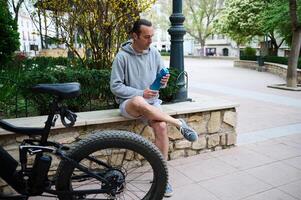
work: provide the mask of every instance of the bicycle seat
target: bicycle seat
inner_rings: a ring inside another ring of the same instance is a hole
[[[76,82],[72,82],[70,83],[65,83],[47,84],[39,84],[32,87],[32,91],[36,93],[46,93],[51,94],[57,96],[62,99],[66,99],[75,97],[79,96],[80,92],[80,84]]]

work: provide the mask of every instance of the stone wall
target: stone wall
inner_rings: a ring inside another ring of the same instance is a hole
[[[67,57],[68,53],[68,49],[65,49],[55,48],[53,49],[44,49],[40,50],[38,56],[49,57]],[[78,49],[77,50],[77,51],[82,58],[84,55],[84,49],[82,48]]]
[[[169,158],[170,160],[223,149],[233,147],[236,143],[237,134],[236,133],[236,127],[237,119],[236,106],[230,105],[226,106],[224,105],[216,106],[213,108],[195,107],[199,104],[190,104],[190,107],[185,105],[178,106],[178,109],[185,108],[186,111],[177,112],[173,111],[171,106],[166,106],[166,112],[172,115],[176,118],[183,118],[199,133],[199,139],[195,142],[190,142],[184,139],[178,129],[168,124],[169,144]],[[63,128],[58,124],[55,129],[52,130],[48,141],[55,141],[60,143],[69,145],[81,139],[94,132],[109,129],[128,130],[140,134],[149,140],[154,141],[154,135],[151,128],[145,125],[138,120],[129,120],[119,116],[119,111],[115,109],[115,110],[91,112],[92,114],[88,114],[92,118],[83,120],[84,116],[89,112],[77,115],[79,120],[76,126],[71,128]],[[18,159],[18,146],[23,139],[29,136],[18,135],[9,133],[0,129],[0,145],[6,149],[12,156]],[[52,163],[52,169],[51,174],[55,174],[55,169],[58,165],[58,160],[54,159]],[[9,190],[0,179],[0,193],[2,188],[2,192]],[[40,123],[44,120],[35,118]],[[30,162],[32,162],[34,158],[30,158]],[[28,120],[28,118],[24,118],[23,121]],[[215,102],[210,101],[212,105]],[[102,124],[98,122],[102,120]],[[1,135],[1,130],[4,134]],[[172,107],[177,107],[176,105]]]
[[[279,76],[285,79],[286,79],[287,69],[287,65],[283,65],[274,63],[265,62],[263,67],[262,71],[270,72],[271,73]],[[250,69],[257,70],[259,69],[258,65],[256,61],[237,60],[234,61],[234,66],[237,67],[247,68]],[[301,70],[299,69],[297,69],[297,76],[298,84],[301,84]]]

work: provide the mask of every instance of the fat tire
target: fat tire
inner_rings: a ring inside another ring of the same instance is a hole
[[[96,151],[108,148],[123,148],[128,149],[143,155],[145,159],[149,162],[152,167],[154,175],[154,182],[151,189],[143,199],[144,200],[159,200],[163,198],[166,186],[168,179],[168,174],[167,167],[162,155],[158,149],[154,144],[137,134],[127,131],[111,130],[102,131],[96,132],[92,134],[86,138],[78,142],[71,147],[66,154],[69,157],[79,162],[87,156]],[[59,165],[57,169],[56,178],[56,191],[62,191],[71,190],[70,185],[72,175],[74,168],[68,161],[62,160]],[[58,195],[59,200],[71,200],[75,199],[72,196]]]

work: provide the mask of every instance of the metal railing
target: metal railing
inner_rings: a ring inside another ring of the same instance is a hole
[[[31,99],[27,98],[22,94],[22,90],[24,90],[17,81],[5,76],[0,76],[0,118],[14,118],[23,117],[36,116],[40,114],[37,108],[38,104]],[[106,109],[115,108],[116,104],[114,99],[108,99],[104,100],[98,99],[92,99],[92,97],[88,95],[89,98],[85,107],[82,111],[88,111]]]

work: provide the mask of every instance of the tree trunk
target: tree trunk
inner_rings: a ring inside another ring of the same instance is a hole
[[[240,60],[240,43],[237,43],[237,55]]]
[[[272,56],[277,56],[278,55],[278,51],[279,47],[278,47],[276,39],[274,37],[270,37],[271,39],[271,48],[269,50],[268,54]]]
[[[296,29],[298,30],[293,31],[292,44],[291,50],[289,56],[288,62],[287,77],[287,87],[297,87],[297,68],[299,55],[300,51],[301,41],[301,29]]]
[[[45,44],[45,48],[48,49],[48,42],[49,40],[48,35],[47,20],[46,14],[46,10],[43,10],[44,23],[45,33],[44,38]]]
[[[205,52],[205,41],[203,40],[200,41],[201,46],[200,53],[200,57],[204,57],[205,55],[204,56]]]
[[[289,3],[290,12],[290,16],[292,27],[292,34],[293,32],[291,50],[289,56],[287,74],[287,87],[297,87],[297,70],[298,60],[300,52],[301,40],[301,26],[298,20],[297,13],[297,1],[295,0],[290,0]]]
[[[56,42],[56,47],[59,48],[59,41],[58,43],[59,39],[59,22],[58,15],[58,11],[55,11],[55,26],[56,38],[57,44]]]
[[[40,40],[41,44],[41,49],[45,49],[43,40],[42,25],[41,16],[41,12],[39,8],[38,12],[38,16],[39,30],[40,38],[41,42]]]

